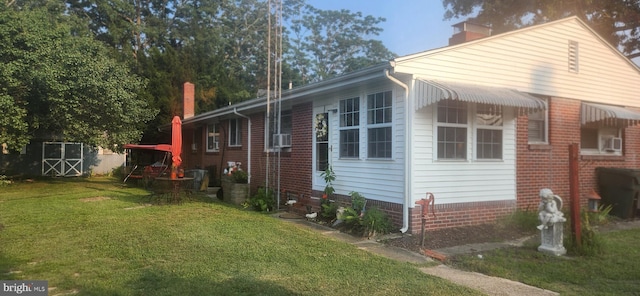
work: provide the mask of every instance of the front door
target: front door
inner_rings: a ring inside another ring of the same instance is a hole
[[[330,137],[329,112],[325,111],[327,109],[322,107],[323,108],[316,108],[316,112],[314,112],[314,166],[313,164],[314,172],[314,189],[319,190],[326,185],[324,180],[321,175],[330,165],[331,157],[330,158],[332,147],[330,141]]]

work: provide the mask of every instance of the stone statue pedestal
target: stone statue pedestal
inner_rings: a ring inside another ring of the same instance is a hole
[[[563,255],[567,252],[563,245],[563,234],[564,222],[556,222],[552,224],[552,225],[545,229],[541,229],[541,244],[538,248],[538,251],[549,254],[557,256]]]

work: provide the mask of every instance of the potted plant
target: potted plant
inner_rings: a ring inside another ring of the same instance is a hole
[[[245,171],[241,170],[235,170],[222,178],[221,182],[223,194],[223,201],[238,205],[240,205],[246,201],[248,197],[249,188],[248,179],[248,175]]]

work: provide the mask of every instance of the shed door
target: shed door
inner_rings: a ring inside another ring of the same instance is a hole
[[[43,176],[78,176],[83,174],[83,143],[43,142],[42,173]]]

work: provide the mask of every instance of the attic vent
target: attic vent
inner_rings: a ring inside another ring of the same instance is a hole
[[[576,73],[580,72],[579,71],[579,43],[575,41],[570,40],[568,44],[568,68],[569,72]]]

